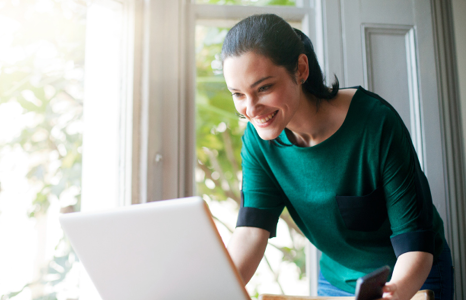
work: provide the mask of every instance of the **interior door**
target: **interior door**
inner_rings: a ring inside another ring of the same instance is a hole
[[[447,220],[444,167],[436,67],[432,18],[430,1],[400,0],[324,0],[324,19],[326,47],[326,74],[331,79],[333,74],[337,75],[342,86],[355,86],[359,85],[380,95],[396,108],[409,130],[421,163],[430,183],[434,203],[443,219]]]
[[[323,0],[323,12],[325,51],[325,68],[327,76],[331,81],[333,74],[338,76],[341,86],[361,86],[378,94],[391,103],[398,111],[409,130],[422,166],[429,180],[434,203],[444,221],[447,240],[451,232],[446,190],[446,179],[441,117],[439,94],[439,81],[434,43],[434,27],[431,1],[407,0]]]

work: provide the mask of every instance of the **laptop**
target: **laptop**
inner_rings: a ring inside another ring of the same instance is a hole
[[[76,253],[97,289],[103,300],[126,300],[131,299],[146,300],[215,299],[234,300],[250,298],[234,265],[219,235],[206,203],[199,197],[187,198],[141,204],[118,208],[101,212],[81,212],[59,215],[60,222]]]

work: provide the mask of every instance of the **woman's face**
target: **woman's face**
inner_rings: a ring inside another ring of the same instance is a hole
[[[301,85],[296,83],[301,81],[297,73],[296,82],[293,81],[290,75],[285,68],[274,64],[271,60],[264,56],[252,52],[248,52],[238,57],[228,57],[224,62],[223,71],[227,86],[232,94],[236,110],[243,115],[253,124],[261,138],[265,140],[271,140],[277,138],[279,135],[290,122],[298,109],[302,96]]]

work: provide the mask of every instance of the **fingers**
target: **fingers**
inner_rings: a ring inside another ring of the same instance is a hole
[[[396,292],[397,288],[396,284],[388,282],[387,282],[383,288],[383,292],[386,293],[394,294],[392,293]]]
[[[399,298],[397,292],[397,288],[396,284],[388,282],[387,282],[383,288],[383,293],[384,291],[383,298],[380,300],[398,300]]]

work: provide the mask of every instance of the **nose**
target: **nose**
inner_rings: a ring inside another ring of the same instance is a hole
[[[260,110],[260,105],[257,97],[253,96],[249,96],[247,97],[246,106],[247,104],[246,111],[246,115],[251,118],[253,118],[257,115]]]

